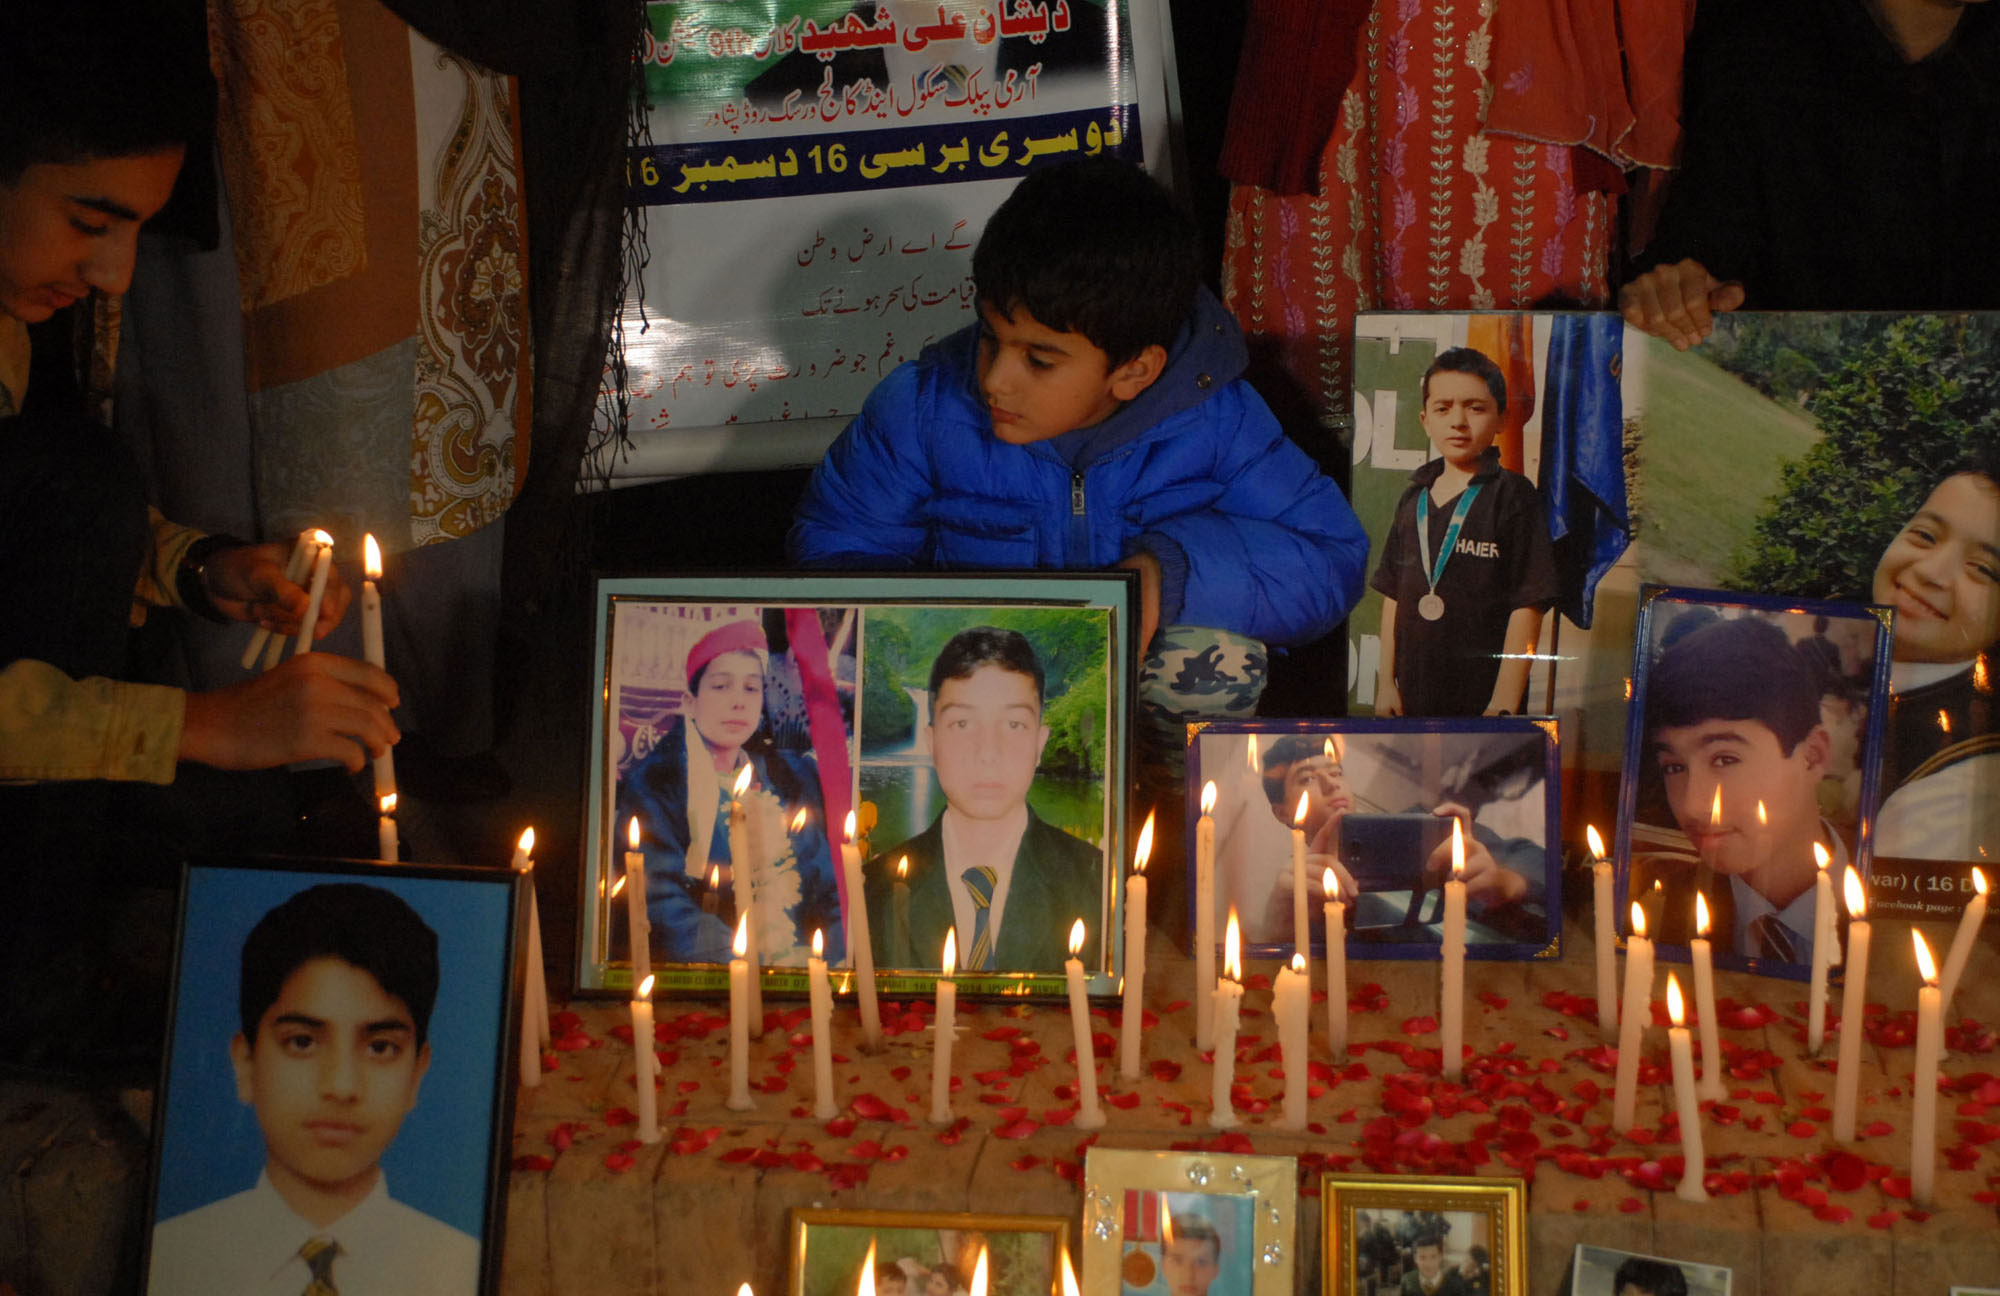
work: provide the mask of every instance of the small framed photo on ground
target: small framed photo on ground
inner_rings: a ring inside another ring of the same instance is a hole
[[[1634,1254],[1582,1244],[1576,1248],[1571,1279],[1570,1296],[1731,1296],[1732,1271],[1727,1267]]]
[[[1294,1286],[1296,1219],[1296,1161],[1291,1158],[1200,1152],[1154,1152],[1093,1147],[1086,1153],[1083,1210],[1083,1268],[1081,1287],[1084,1296],[1290,1296]]]
[[[1802,980],[1808,978],[1815,937],[1816,849],[1825,851],[1836,897],[1842,872],[1852,865],[1865,879],[1886,708],[1892,612],[1886,607],[1645,586],[1640,595],[1627,748],[1621,786],[1617,857],[1620,930],[1629,936],[1631,899],[1637,899],[1662,957],[1685,962],[1697,930],[1697,895],[1710,918],[1709,936],[1717,965]]]
[[[959,1296],[970,1291],[979,1253],[987,1253],[989,1296],[1045,1296],[1060,1289],[1059,1266],[1068,1249],[1068,1223],[1064,1217],[905,1212],[801,1208],[793,1210],[789,1296],[849,1296],[870,1289],[878,1296]],[[872,1248],[874,1260],[873,1288],[864,1288],[860,1281]]]
[[[1517,1178],[1464,1178],[1328,1174],[1322,1178],[1323,1291],[1329,1296],[1393,1296],[1411,1290],[1438,1296],[1528,1296],[1524,1180]]]
[[[471,1296],[496,1290],[505,1202],[499,1189],[511,1124],[510,1068],[518,999],[517,931],[521,921],[521,881],[512,871],[307,861],[232,861],[188,865],[182,897],[168,1045],[155,1111],[145,1290],[150,1296],[192,1296],[256,1290],[420,1290],[440,1296]]]
[[[924,993],[940,974],[947,932],[955,931],[960,994],[1063,993],[1070,928],[1081,918],[1092,994],[1117,988],[1126,808],[1134,573],[852,574],[600,579],[597,590],[597,653],[604,675],[594,700],[582,880],[579,986],[588,993],[629,989],[635,928],[665,989],[721,991],[739,929],[773,992],[803,991],[815,931],[832,969],[853,967],[849,933],[866,929],[883,993]],[[620,882],[644,900],[629,906]]]
[[[1469,957],[1489,959],[1555,958],[1560,954],[1561,856],[1558,731],[1552,718],[1497,717],[1442,720],[1377,719],[1228,721],[1189,725],[1187,841],[1196,842],[1205,787],[1215,785],[1213,902],[1218,940],[1231,908],[1237,912],[1248,955],[1288,959],[1294,951],[1294,843],[1304,842],[1310,958],[1325,953],[1325,900],[1343,901],[1350,958],[1439,958],[1444,884],[1450,877],[1452,820],[1465,825]],[[1196,930],[1200,895],[1193,852],[1189,859],[1190,931]],[[1329,871],[1338,894],[1325,890]]]

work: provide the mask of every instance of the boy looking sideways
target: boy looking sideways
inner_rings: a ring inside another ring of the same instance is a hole
[[[1477,350],[1461,347],[1443,351],[1425,373],[1421,386],[1421,423],[1438,456],[1418,469],[1398,504],[1371,586],[1384,595],[1375,714],[1385,716],[1499,715],[1520,713],[1544,611],[1559,593],[1548,532],[1537,489],[1524,477],[1501,467],[1494,443],[1507,403],[1505,379],[1495,363]]]
[[[1166,192],[1133,165],[1098,157],[1030,173],[992,216],[973,255],[979,322],[941,340],[885,378],[828,452],[804,493],[788,543],[794,560],[810,567],[1132,569],[1140,573],[1141,697],[1158,754],[1179,756],[1185,717],[1251,713],[1263,688],[1267,645],[1308,642],[1335,627],[1360,591],[1367,541],[1339,489],[1290,441],[1242,375],[1248,354],[1234,320],[1199,283],[1196,231]]]
[[[229,1044],[239,1100],[253,1109],[266,1146],[266,1166],[254,1187],[164,1222],[154,1230],[148,1291],[160,1294],[327,1290],[358,1296],[385,1293],[471,1293],[479,1279],[479,1245],[473,1238],[391,1198],[379,1162],[414,1105],[431,1060],[428,1027],[439,981],[437,934],[403,900],[378,886],[337,882],[303,890],[263,916],[244,942],[239,990],[240,1031]]]

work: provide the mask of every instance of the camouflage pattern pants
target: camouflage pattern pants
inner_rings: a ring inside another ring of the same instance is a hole
[[[1185,731],[1188,721],[1253,718],[1268,676],[1267,649],[1262,641],[1216,628],[1185,625],[1162,626],[1142,662],[1138,682],[1138,711],[1135,741],[1139,778],[1166,791],[1178,788],[1184,776]]]

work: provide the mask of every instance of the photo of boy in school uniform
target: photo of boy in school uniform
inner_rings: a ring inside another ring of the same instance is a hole
[[[265,1164],[252,1187],[163,1221],[153,1231],[147,1291],[164,1296],[325,1293],[360,1296],[472,1293],[478,1288],[481,1254],[477,1239],[393,1198],[379,1163],[416,1104],[431,1061],[430,1023],[439,988],[439,936],[405,900],[381,887],[338,881],[301,890],[263,916],[242,945],[238,1005],[241,1029],[227,1045],[238,1101],[253,1110],[265,1147]]]
[[[1544,612],[1558,597],[1559,585],[1540,495],[1528,479],[1502,467],[1494,442],[1507,407],[1506,379],[1497,365],[1478,350],[1459,346],[1440,353],[1422,378],[1420,421],[1438,457],[1418,468],[1399,502],[1370,585],[1384,596],[1375,715],[1450,716],[1518,714],[1523,710],[1530,655],[1537,649]]]

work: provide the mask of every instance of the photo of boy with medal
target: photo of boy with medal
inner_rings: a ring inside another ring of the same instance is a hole
[[[1420,422],[1438,457],[1418,468],[1399,502],[1370,585],[1383,595],[1380,668],[1374,707],[1377,716],[1505,715],[1522,712],[1530,658],[1539,640],[1544,612],[1559,594],[1547,524],[1536,487],[1522,475],[1503,468],[1494,442],[1507,406],[1506,382],[1498,366],[1480,351],[1462,347],[1443,351],[1423,375]]]

